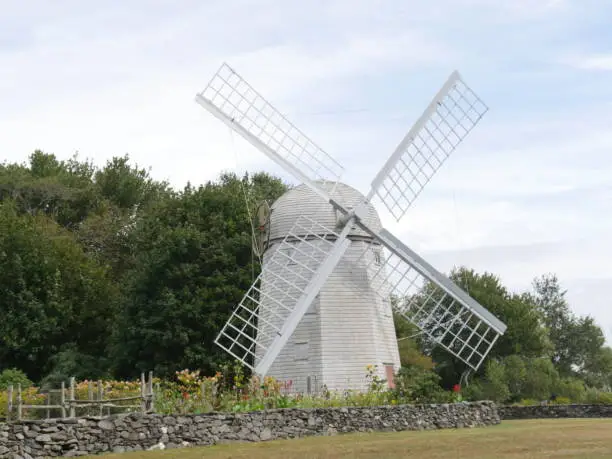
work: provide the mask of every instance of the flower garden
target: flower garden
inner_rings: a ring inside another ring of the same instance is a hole
[[[177,372],[172,379],[153,378],[154,411],[161,414],[200,414],[214,411],[231,412],[243,412],[279,408],[309,408],[351,406],[375,406],[400,404],[421,401],[418,395],[409,391],[387,389],[386,381],[376,376],[376,367],[371,365],[365,369],[368,388],[366,392],[355,391],[331,392],[324,387],[317,394],[303,394],[292,391],[291,381],[282,382],[268,376],[262,380],[256,376],[246,376],[239,364],[227,365],[213,376],[202,376],[199,371],[182,370]],[[134,403],[123,399],[141,396],[141,380],[117,381],[108,380],[101,382],[105,400],[112,401],[116,411],[133,411],[139,409]],[[22,388],[21,396],[23,405],[50,405],[48,393],[33,386]],[[85,380],[75,383],[75,400],[92,400],[92,392],[99,390],[97,386],[98,382]],[[436,401],[452,402],[461,400],[460,390],[456,387],[453,391],[441,392],[435,396]],[[47,416],[46,409],[23,409],[23,418],[41,418]],[[6,417],[8,404],[8,390],[0,390],[0,417]],[[92,404],[89,408],[79,409],[78,415],[98,414],[99,408]],[[56,411],[51,417],[58,417]],[[103,413],[111,413],[106,409]]]
[[[365,369],[368,386],[368,391],[354,391],[334,392],[323,389],[315,394],[303,394],[292,391],[291,381],[281,382],[269,376],[261,380],[256,376],[246,376],[239,364],[227,365],[213,376],[203,376],[197,371],[184,370],[176,372],[173,379],[152,378],[154,397],[154,411],[161,414],[199,414],[216,411],[225,412],[244,412],[280,408],[314,408],[352,406],[375,406],[418,403],[451,403],[472,400],[468,391],[457,384],[450,390],[444,390],[425,373],[405,375],[396,379],[396,388],[388,389],[385,381],[376,376],[376,367],[371,365]],[[104,400],[112,401],[113,409],[105,409],[104,414],[139,410],[140,406],[132,401],[142,395],[141,380],[125,381],[101,381]],[[49,393],[33,386],[21,389],[22,405],[50,405]],[[98,382],[84,380],[75,384],[74,391],[76,400],[92,400],[92,387],[99,391]],[[49,410],[24,408],[21,418],[28,419],[60,416],[58,410],[51,414]],[[596,404],[612,404],[612,393],[597,392],[581,402]],[[6,418],[8,405],[8,390],[0,390],[0,417]],[[93,404],[78,410],[78,416],[101,414],[100,407]],[[566,404],[578,401],[565,397],[559,397],[551,403]],[[521,400],[519,404],[526,405],[542,403],[537,400]]]

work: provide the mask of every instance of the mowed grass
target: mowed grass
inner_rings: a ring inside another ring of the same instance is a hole
[[[236,443],[216,446],[104,455],[105,459],[168,459],[172,458],[191,459],[201,458],[210,459],[233,458],[268,459],[315,458],[438,458],[476,459],[483,458],[505,459],[513,458],[612,458],[612,419],[565,419],[561,420],[542,420],[504,421],[501,425],[485,428],[386,433],[350,434],[327,437],[313,437],[257,443]]]

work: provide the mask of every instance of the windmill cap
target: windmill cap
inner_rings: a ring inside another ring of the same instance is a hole
[[[331,204],[325,201],[304,183],[289,190],[274,202],[271,207],[270,228],[270,242],[281,239],[286,236],[300,216],[305,216],[334,231],[340,214]],[[364,198],[363,194],[349,185],[339,182],[317,181],[316,183],[330,193],[332,198],[346,208],[350,208],[360,203]],[[364,222],[368,227],[377,232],[381,229],[381,223],[378,213],[372,204],[366,204]],[[349,233],[349,237],[361,237],[372,239],[366,232],[356,227]]]

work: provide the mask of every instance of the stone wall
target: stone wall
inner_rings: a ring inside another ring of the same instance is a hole
[[[133,414],[101,418],[88,418],[36,421],[25,421],[18,423],[0,424],[0,457],[31,458],[54,456],[74,456],[112,451],[117,452],[243,441],[258,441],[353,432],[418,430],[447,428],[478,427],[498,424],[500,420],[496,405],[490,402],[431,405],[412,405],[377,407],[273,410],[241,414],[217,413],[201,415],[173,416]]]
[[[571,418],[599,418],[612,417],[612,405],[538,405],[534,406],[502,406],[498,407],[500,418],[504,420],[529,419]]]

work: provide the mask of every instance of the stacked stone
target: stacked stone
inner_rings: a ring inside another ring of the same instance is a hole
[[[571,418],[607,418],[612,417],[612,405],[545,405],[521,406],[500,406],[498,409],[501,418],[506,420],[529,419]]]
[[[23,421],[18,423],[0,424],[0,456],[25,459],[60,456],[77,456],[104,453],[218,444],[232,442],[250,442],[355,432],[420,430],[448,428],[480,427],[498,424],[500,420],[496,405],[490,402],[431,405],[409,405],[374,407],[269,410],[247,413],[215,413],[196,415],[175,416],[131,414],[99,418],[90,417],[86,418],[31,421]]]

